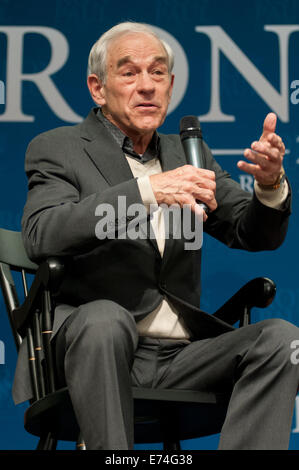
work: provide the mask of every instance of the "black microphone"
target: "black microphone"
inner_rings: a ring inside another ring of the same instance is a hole
[[[180,124],[180,136],[182,145],[185,153],[186,159],[188,164],[192,165],[198,168],[203,168],[203,154],[204,152],[203,147],[202,136],[202,132],[199,120],[196,116],[186,116],[181,119]],[[199,203],[204,210],[208,213],[208,209],[206,205],[202,203]]]

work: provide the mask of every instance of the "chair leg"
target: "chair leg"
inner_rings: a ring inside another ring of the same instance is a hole
[[[57,444],[57,439],[55,439],[50,432],[40,437],[36,450],[56,450]]]
[[[81,450],[86,450],[85,442],[84,441],[81,434],[80,434],[78,438],[76,446],[76,450],[80,451]]]
[[[164,440],[163,443],[163,450],[168,452],[179,451],[181,450],[180,441],[174,441]]]
[[[57,439],[56,439],[52,437],[49,439],[48,448],[47,450],[56,450],[57,446]]]
[[[160,409],[160,421],[161,429],[163,437],[163,450],[168,451],[181,451],[180,440],[178,439],[178,435],[176,431],[178,425],[177,421],[177,417],[172,407],[165,406]]]
[[[38,444],[36,448],[36,450],[47,450],[48,444],[48,434],[40,437]]]

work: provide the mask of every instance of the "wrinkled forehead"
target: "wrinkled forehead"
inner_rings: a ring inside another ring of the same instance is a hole
[[[112,40],[107,49],[107,63],[108,67],[113,66],[117,68],[129,61],[145,59],[150,60],[158,60],[167,64],[168,60],[166,51],[161,41],[153,35],[146,33],[125,33]]]

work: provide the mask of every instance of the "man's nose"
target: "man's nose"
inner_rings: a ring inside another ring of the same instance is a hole
[[[153,92],[155,88],[155,84],[152,78],[148,72],[144,72],[139,74],[137,84],[137,90],[140,92],[144,92],[149,93]]]

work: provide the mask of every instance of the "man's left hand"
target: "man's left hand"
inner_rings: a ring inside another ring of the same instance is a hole
[[[252,143],[251,145],[251,149],[247,148],[244,152],[244,156],[252,163],[248,163],[244,161],[239,161],[237,165],[242,170],[253,175],[258,183],[269,186],[275,184],[282,170],[283,159],[285,152],[285,146],[280,136],[275,133],[277,117],[274,113],[269,113],[265,119],[263,127],[263,132],[259,140]]]

